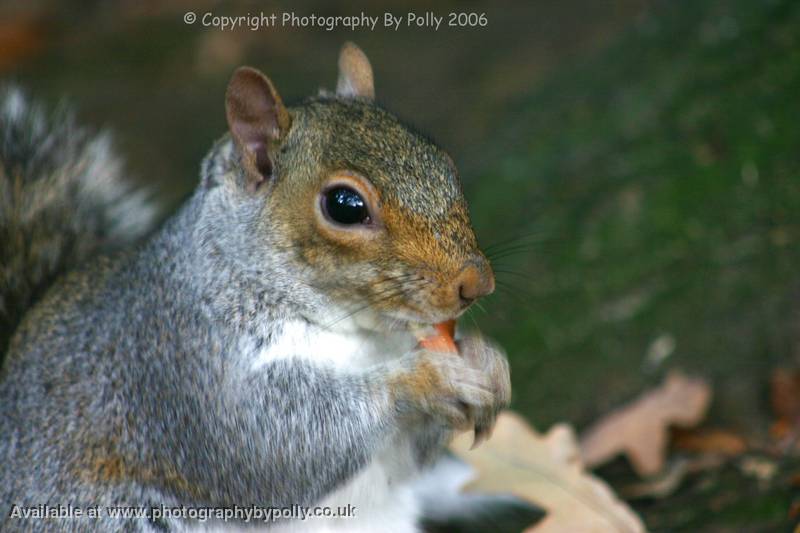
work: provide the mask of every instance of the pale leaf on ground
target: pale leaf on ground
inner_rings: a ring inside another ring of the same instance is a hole
[[[476,449],[471,451],[472,435],[462,434],[452,443],[451,448],[454,453],[476,469],[478,475],[464,490],[494,494],[510,494],[546,510],[548,514],[541,522],[528,529],[525,533],[638,533],[646,531],[642,522],[622,501],[617,498],[605,483],[584,470],[573,430],[567,425],[556,425],[545,435],[538,434],[522,417],[510,411],[500,413],[492,438]]]
[[[699,423],[704,417],[711,399],[711,387],[702,379],[687,377],[679,373],[671,373],[661,386],[645,393],[632,403],[609,414],[588,429],[581,440],[581,454],[585,464],[590,468],[604,463],[622,452],[626,455],[635,471],[642,477],[655,475],[663,469],[667,449],[670,426],[691,427]]]

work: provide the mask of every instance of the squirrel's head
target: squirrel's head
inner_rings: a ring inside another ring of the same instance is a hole
[[[237,165],[226,186],[239,188],[242,196],[255,199],[263,206],[254,238],[266,241],[273,253],[280,253],[285,275],[334,303],[346,314],[372,310],[372,315],[392,321],[438,322],[458,316],[475,300],[494,291],[494,277],[489,262],[478,247],[452,157],[429,140],[403,125],[398,119],[375,104],[372,69],[363,51],[348,42],[341,50],[336,94],[322,93],[296,107],[286,108],[270,80],[258,71],[244,66],[234,73],[226,93],[226,113]]]

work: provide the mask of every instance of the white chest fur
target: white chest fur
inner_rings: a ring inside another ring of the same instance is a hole
[[[364,369],[370,365],[401,355],[414,347],[415,342],[412,336],[404,331],[392,334],[378,333],[356,328],[345,328],[334,330],[323,329],[298,319],[286,322],[271,335],[269,345],[259,350],[248,349],[247,340],[243,340],[243,351],[252,353],[251,368],[255,371],[275,360],[298,357],[322,364],[329,364],[343,371]]]
[[[350,505],[356,509],[355,517],[336,519],[312,518],[305,521],[285,522],[265,530],[278,533],[331,532],[371,533],[378,531],[393,533],[416,533],[419,505],[413,486],[416,468],[408,437],[398,434],[384,450],[379,451],[368,465],[344,486],[324,498],[318,505],[336,510]],[[288,321],[270,335],[268,347],[257,348],[254,339],[242,339],[240,343],[241,354],[250,371],[257,372],[273,361],[290,358],[300,358],[322,365],[329,365],[343,372],[359,370],[402,355],[414,347],[415,341],[409,333],[379,334],[353,327],[343,327],[334,331],[322,329],[304,321]],[[240,529],[222,525],[204,531],[234,532]]]

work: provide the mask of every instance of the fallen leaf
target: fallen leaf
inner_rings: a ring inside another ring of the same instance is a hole
[[[646,393],[630,404],[611,413],[588,429],[581,440],[581,453],[585,464],[590,468],[602,464],[621,453],[626,455],[635,471],[642,477],[654,475],[663,469],[667,448],[670,426],[691,427],[700,422],[705,415],[711,399],[711,388],[703,379],[685,377],[679,373],[671,373],[661,386]]]
[[[504,410],[499,416],[492,437],[478,449],[470,450],[472,442],[469,434],[461,434],[451,445],[451,451],[478,471],[477,477],[465,487],[466,491],[513,495],[546,510],[548,514],[542,521],[527,529],[524,533],[637,533],[646,531],[642,521],[626,504],[618,499],[603,481],[586,472],[581,461],[576,439],[572,428],[563,424],[556,425],[545,435],[538,434],[519,414]]]
[[[783,368],[776,368],[772,373],[770,380],[770,401],[772,409],[777,419],[770,429],[772,436],[777,439],[785,439],[791,436],[796,431],[800,421],[800,371]]]
[[[772,373],[770,383],[770,397],[772,409],[778,418],[793,419],[800,417],[800,371],[783,368],[775,368]]]
[[[747,450],[747,444],[741,436],[731,431],[720,429],[708,429],[694,430],[678,429],[673,431],[672,436],[672,443],[675,448],[684,451],[696,453],[711,453],[729,457],[739,456]]]

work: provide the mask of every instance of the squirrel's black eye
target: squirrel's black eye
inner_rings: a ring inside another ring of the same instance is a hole
[[[345,187],[335,187],[325,192],[323,198],[324,212],[334,222],[345,225],[362,224],[366,224],[370,222],[370,217],[369,210],[365,201],[360,194],[352,189]]]

